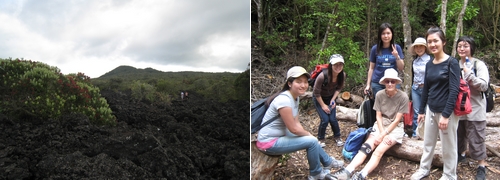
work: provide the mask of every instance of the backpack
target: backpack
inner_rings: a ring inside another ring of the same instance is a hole
[[[365,95],[365,99],[360,106],[357,117],[357,125],[358,127],[369,128],[373,126],[376,120],[376,112],[377,111],[373,110],[374,103],[374,99],[370,98],[370,95]]]
[[[263,118],[268,108],[268,107],[266,104],[266,102],[269,97],[266,97],[266,98],[258,100],[258,101],[251,105],[251,134],[253,134],[257,132],[263,127],[269,124],[278,118],[278,116],[275,117],[267,121],[263,124],[262,123]]]
[[[462,77],[462,75],[460,75],[459,86],[459,90],[457,99],[455,103],[454,112],[456,116],[459,116],[466,115],[472,112],[472,109],[470,101],[470,91],[469,87],[467,83]],[[448,71],[450,71],[450,65],[451,60],[449,60],[448,63]]]
[[[367,129],[365,128],[358,128],[357,130],[350,132],[345,142],[344,146],[342,150],[342,154],[345,159],[349,161],[353,159],[360,149],[366,138],[368,133],[373,131],[371,127]]]
[[[413,135],[413,121],[414,113],[412,101],[409,101],[408,107],[409,109],[409,113],[407,113],[403,114],[404,124],[404,132],[409,136],[407,137],[412,137]]]
[[[458,95],[455,106],[454,111],[455,115],[459,116],[466,115],[472,112],[471,102],[470,101],[470,90],[468,85],[466,81],[462,78],[460,78],[460,83]]]
[[[321,65],[316,65],[315,68],[310,74],[311,75],[309,79],[308,80],[309,86],[314,87],[315,82],[318,75],[323,71],[324,79],[322,86],[326,86],[328,83],[328,68],[329,64],[319,64]]]
[[[488,89],[485,91],[481,93],[485,95],[481,97],[483,98],[486,97],[486,112],[491,112],[493,110],[494,106],[495,92],[493,88],[490,84],[490,82],[488,82]],[[474,74],[477,75],[476,62],[478,61],[474,61],[473,70],[474,70]]]

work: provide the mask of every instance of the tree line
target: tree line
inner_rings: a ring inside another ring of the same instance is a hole
[[[440,27],[445,31],[448,42],[445,51],[454,56],[455,42],[459,36],[466,35],[475,38],[477,46],[477,56],[488,64],[492,79],[499,79],[498,66],[498,57],[500,53],[497,49],[500,38],[500,1],[478,0],[444,0],[440,1],[428,0],[390,0],[386,1],[364,0],[334,1],[310,0],[278,0],[274,1],[252,0],[251,10],[252,32],[252,47],[257,48],[274,63],[282,63],[288,57],[302,53],[306,55],[308,59],[296,59],[297,63],[310,69],[317,64],[326,63],[329,56],[334,53],[342,54],[346,61],[344,68],[349,77],[346,84],[348,88],[365,82],[370,48],[376,43],[378,27],[385,22],[392,24],[395,32],[393,36],[396,43],[401,45],[405,51],[405,61],[411,61],[412,57],[406,51],[416,37],[424,37],[429,27],[434,26]],[[405,70],[405,83],[410,84],[411,66],[406,65]]]

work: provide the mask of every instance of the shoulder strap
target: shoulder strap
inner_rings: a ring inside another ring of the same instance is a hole
[[[269,120],[264,123],[255,130],[258,131],[264,127],[268,125],[279,117],[279,116],[280,115],[276,116]]]
[[[477,60],[475,60],[473,66],[473,70],[475,75],[477,76],[477,71],[476,66]],[[484,92],[482,91],[481,90],[481,95],[482,99],[486,96]],[[489,82],[488,85],[489,87]]]
[[[329,83],[328,78],[328,70],[325,68],[323,69],[322,70],[324,78],[324,80],[322,86],[325,86]]]

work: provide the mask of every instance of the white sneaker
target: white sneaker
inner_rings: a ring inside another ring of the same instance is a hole
[[[420,180],[430,175],[430,172],[425,170],[419,169],[411,176],[411,180]]]
[[[344,165],[344,161],[338,160],[337,161],[334,157],[330,157],[332,158],[332,161],[330,165],[324,167],[324,169],[328,169],[329,170],[333,168],[336,169],[342,168]]]
[[[319,141],[318,142],[323,149],[326,145],[323,141],[322,141],[321,140]]]
[[[325,177],[327,173],[323,170],[322,171],[322,172],[314,176],[310,175],[308,176],[308,180],[321,180],[325,179]]]

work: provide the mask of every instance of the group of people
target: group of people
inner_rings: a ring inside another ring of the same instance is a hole
[[[370,62],[366,84],[365,93],[373,92],[376,96],[373,108],[376,112],[376,121],[370,134],[353,160],[344,168],[344,162],[328,155],[324,150],[326,128],[330,123],[336,146],[343,146],[339,125],[336,116],[336,98],[345,84],[344,59],[341,55],[335,54],[330,57],[327,75],[328,84],[323,85],[323,74],[318,74],[313,90],[313,101],[321,120],[316,137],[302,127],[299,118],[299,96],[307,92],[310,75],[303,67],[296,66],[289,69],[282,90],[272,95],[268,101],[269,107],[263,119],[263,123],[275,116],[280,117],[259,131],[256,146],[262,152],[269,155],[278,155],[306,149],[310,173],[307,179],[365,179],[377,166],[384,153],[394,145],[401,144],[404,134],[402,119],[404,113],[408,113],[408,107],[410,99],[406,93],[400,90],[402,81],[400,77],[405,65],[402,48],[394,42],[394,31],[389,23],[383,23],[378,30],[378,43],[372,47],[369,58]],[[443,52],[447,42],[444,33],[439,27],[431,27],[424,38],[418,37],[408,51],[413,55],[412,72],[411,100],[414,108],[413,127],[415,137],[423,139],[424,146],[419,169],[411,176],[411,180],[419,180],[429,175],[435,148],[439,137],[444,152],[458,152],[456,153],[443,153],[443,173],[441,179],[457,179],[457,164],[465,159],[465,154],[468,149],[470,158],[478,161],[476,179],[485,179],[486,149],[484,142],[486,134],[486,101],[482,92],[488,88],[489,74],[485,62],[473,57],[476,48],[473,38],[465,36],[458,39],[456,48],[460,61]],[[470,96],[473,112],[467,115],[457,117],[453,111],[458,94],[461,76],[468,84],[471,92]],[[362,170],[355,171],[359,167],[371,153],[370,158]],[[418,125],[423,126],[425,134],[415,133]],[[464,65],[468,58],[474,66]],[[339,168],[336,172],[330,173],[331,168]]]

